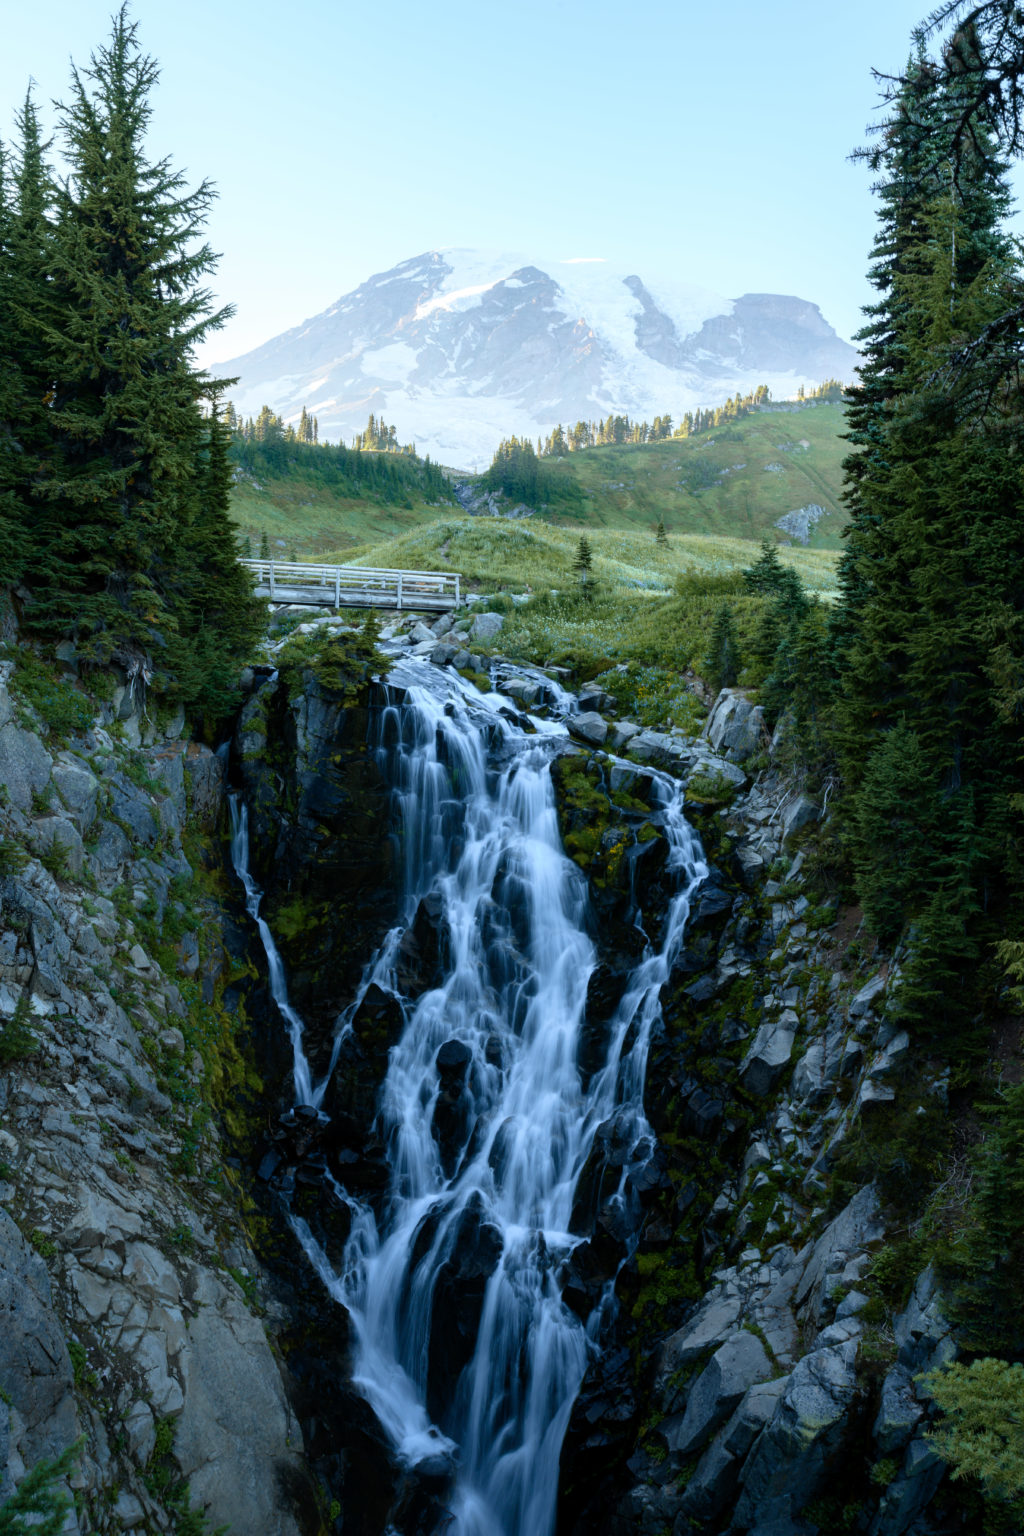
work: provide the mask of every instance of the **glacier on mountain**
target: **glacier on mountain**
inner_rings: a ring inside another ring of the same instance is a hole
[[[641,420],[715,404],[765,382],[779,399],[831,376],[850,380],[858,356],[809,301],[785,295],[748,294],[734,300],[666,276],[642,278],[627,268],[594,257],[538,260],[516,253],[452,249],[428,252],[372,277],[321,314],[212,370],[217,376],[239,376],[233,399],[242,415],[255,415],[265,403],[292,422],[304,407],[318,416],[321,440],[350,440],[372,412],[395,424],[399,438],[446,464],[462,469],[485,468],[500,438],[513,433],[535,439],[556,425],[622,413]]]

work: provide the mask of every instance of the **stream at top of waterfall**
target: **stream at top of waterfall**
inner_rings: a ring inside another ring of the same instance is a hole
[[[510,700],[421,661],[401,661],[390,674],[385,707],[374,713],[372,749],[391,787],[403,883],[403,915],[366,967],[360,995],[374,984],[396,998],[405,1024],[393,1048],[377,1112],[391,1183],[382,1202],[338,1192],[353,1212],[341,1265],[333,1265],[302,1218],[291,1216],[294,1231],[330,1295],[347,1309],[356,1337],[354,1377],[404,1462],[443,1487],[452,1536],[549,1536],[555,1524],[559,1455],[574,1400],[591,1356],[599,1348],[604,1311],[614,1307],[611,1282],[586,1323],[561,1299],[561,1276],[567,1258],[582,1239],[571,1231],[575,1190],[598,1130],[613,1115],[624,1148],[617,1200],[631,1214],[630,1174],[652,1154],[653,1135],[642,1111],[646,1052],[693,897],[708,871],[697,836],[683,818],[681,785],[653,770],[655,814],[668,846],[675,893],[656,940],[649,940],[630,977],[607,1033],[605,1063],[584,1086],[578,1064],[588,985],[597,961],[585,876],[562,850],[549,765],[568,739],[559,720],[532,718],[533,731],[523,731]],[[289,1001],[284,970],[269,928],[259,916],[260,891],[249,872],[245,806],[234,804],[233,859],[269,962],[271,994],[290,1033],[296,1105],[319,1108],[360,996],[342,1017],[327,1075],[314,1082],[303,1048],[303,1022]],[[402,996],[398,974],[399,944],[421,901],[430,896],[439,905],[447,942],[442,982],[413,1000]],[[468,1270],[480,1296],[476,1335],[462,1341],[462,1351],[440,1348],[433,1324],[439,1299],[452,1284],[466,1284],[467,1260],[453,1271],[453,1253],[470,1254]]]

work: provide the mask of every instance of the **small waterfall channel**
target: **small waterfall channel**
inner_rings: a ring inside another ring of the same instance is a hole
[[[532,735],[517,725],[508,697],[482,694],[451,673],[411,659],[397,664],[372,745],[392,787],[404,885],[402,917],[365,970],[361,992],[375,984],[400,1002],[404,1024],[383,1084],[378,1125],[389,1150],[390,1184],[383,1201],[357,1200],[339,1187],[354,1216],[341,1264],[333,1265],[302,1218],[290,1217],[298,1239],[331,1296],[348,1310],[356,1339],[354,1382],[371,1404],[403,1462],[442,1488],[451,1536],[550,1536],[554,1523],[561,1445],[588,1360],[599,1345],[603,1312],[614,1305],[610,1287],[585,1323],[560,1297],[563,1266],[582,1239],[571,1231],[574,1196],[598,1129],[614,1115],[616,1141],[627,1149],[617,1198],[628,1209],[630,1173],[652,1155],[653,1137],[641,1107],[648,1043],[695,891],[708,873],[699,842],[683,816],[681,787],[668,776],[655,774],[656,816],[668,843],[675,892],[657,937],[636,964],[608,1030],[605,1061],[584,1087],[577,1061],[589,979],[597,964],[585,877],[561,849],[550,763],[565,743],[565,725],[536,718]],[[339,1050],[322,1082],[313,1082],[273,935],[259,915],[260,891],[250,873],[246,808],[235,804],[231,853],[267,955],[272,995],[291,1038],[297,1113],[318,1112]],[[446,940],[443,981],[414,1000],[402,997],[398,976],[399,944],[424,897],[439,907]],[[481,1299],[475,1336],[449,1344],[437,1337],[438,1298],[466,1273],[465,1253]],[[358,1003],[340,1020],[339,1041]]]

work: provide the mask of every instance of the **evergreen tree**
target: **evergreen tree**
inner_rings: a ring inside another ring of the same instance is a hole
[[[259,555],[260,559],[266,561],[270,559],[270,547],[268,534],[266,528],[261,532]]]
[[[576,552],[571,569],[576,578],[581,596],[589,600],[593,594],[594,583],[593,574],[593,555],[589,541],[585,535],[580,537]]]
[[[788,608],[802,608],[805,602],[805,596],[800,578],[795,570],[781,561],[777,547],[771,539],[764,537],[761,544],[761,553],[754,565],[743,570],[742,575],[746,589],[753,594],[781,601]]]
[[[37,514],[33,504],[36,485],[47,454],[50,437],[49,404],[52,397],[52,371],[47,357],[46,328],[58,322],[59,312],[50,269],[52,182],[36,109],[30,92],[16,120],[21,144],[9,173],[0,149],[0,550],[6,580],[15,580],[25,568]]]
[[[214,719],[230,708],[238,669],[236,659],[251,652],[265,626],[265,607],[253,597],[251,576],[238,562],[234,530],[229,515],[232,470],[228,451],[229,432],[214,408],[198,441],[194,480],[196,502],[176,579],[180,630],[171,655],[178,688],[189,697],[201,699],[204,710]]]
[[[729,604],[723,603],[717,611],[702,668],[704,676],[713,692],[735,685],[739,670],[739,649],[732,612]]]
[[[57,215],[49,255],[54,291],[65,308],[46,334],[47,362],[55,386],[49,414],[51,441],[28,575],[34,596],[25,618],[36,631],[70,636],[86,662],[119,661],[133,681],[154,674],[163,687],[175,687],[172,661],[190,617],[181,575],[195,560],[188,542],[195,528],[197,447],[201,432],[201,405],[212,385],[192,364],[192,349],[228,313],[211,314],[209,295],[199,284],[215,260],[208,246],[193,247],[213,195],[208,183],[189,193],[168,161],[149,162],[144,148],[158,66],[141,52],[124,7],[114,18],[111,39],[84,71],[73,70],[70,102],[61,110],[65,156],[71,173],[57,196]],[[195,700],[198,677],[185,695]]]
[[[867,361],[848,407],[855,452],[847,462],[848,546],[841,568],[841,602],[835,626],[837,744],[846,791],[848,837],[865,911],[876,928],[890,937],[911,919],[917,927],[898,1002],[904,1018],[922,1032],[944,1030],[966,1049],[985,925],[1011,893],[1006,883],[1007,850],[1013,840],[1020,751],[1019,723],[1001,711],[993,670],[993,636],[1000,631],[1002,671],[1024,668],[1024,493],[1017,467],[1024,452],[1024,427],[1017,393],[1003,389],[980,410],[969,345],[1023,295],[1014,250],[1002,226],[1008,203],[1005,176],[980,118],[961,158],[959,186],[941,171],[943,125],[949,122],[956,79],[937,87],[935,70],[921,58],[908,73],[881,152],[883,219],[871,278],[882,294],[865,334]],[[969,361],[950,372],[951,360],[963,354]]]
[[[663,519],[660,518],[656,528],[655,541],[658,546],[667,546],[668,542],[668,538]]]

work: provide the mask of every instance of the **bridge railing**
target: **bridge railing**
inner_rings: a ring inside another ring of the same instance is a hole
[[[333,598],[336,605],[362,597],[381,605],[414,606],[418,598],[446,599],[457,607],[460,600],[460,577],[458,573],[387,570],[350,566],[337,566],[272,560],[244,559],[239,562],[251,573],[257,586],[266,586],[272,600],[278,589],[322,589],[324,599]]]

